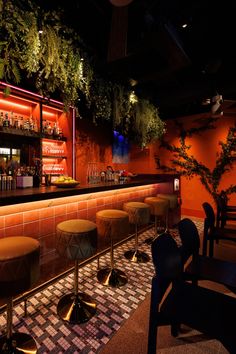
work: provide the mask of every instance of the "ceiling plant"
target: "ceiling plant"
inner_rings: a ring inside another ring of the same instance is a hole
[[[132,104],[133,107],[131,120],[130,124],[132,127],[132,133],[134,141],[138,143],[142,147],[144,147],[150,143],[161,138],[165,134],[166,130],[166,124],[160,119],[159,115],[158,108],[152,104],[149,100],[145,98],[141,98]]]
[[[63,100],[66,109],[71,105],[79,108],[80,96],[84,98],[94,123],[99,124],[106,120],[111,120],[113,128],[130,137],[132,141],[143,147],[152,141],[161,137],[165,132],[165,124],[160,119],[157,108],[149,100],[140,98],[134,101],[130,100],[131,91],[129,87],[97,72],[92,64],[93,58],[89,57],[85,44],[76,32],[63,24],[63,11],[45,11],[30,0],[0,0],[0,78],[6,82],[19,84],[35,88],[40,94],[49,99],[52,97]]]
[[[29,0],[20,1],[0,0],[0,51],[1,55],[0,62],[0,78],[8,82],[15,82],[18,84],[22,81],[21,77],[26,76],[35,86],[42,95],[48,97],[57,93],[64,102],[66,107],[75,104],[81,90],[87,95],[89,91],[89,83],[93,76],[93,70],[87,61],[84,65],[86,57],[78,43],[81,43],[79,36],[70,29],[64,26],[57,12],[45,12]],[[39,33],[39,19],[40,21],[40,28],[43,32]]]

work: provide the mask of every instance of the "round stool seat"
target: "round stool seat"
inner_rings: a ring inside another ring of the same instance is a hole
[[[19,236],[0,238],[0,289],[1,287],[0,296],[3,297],[12,297],[28,290],[36,283],[39,277],[39,263],[40,245],[38,241],[30,237]]]
[[[64,256],[71,260],[80,260],[91,257],[92,255],[96,253],[97,247],[97,228],[96,224],[88,220],[82,219],[73,219],[65,221],[58,224],[56,230],[57,234],[56,243],[56,248],[58,252],[62,257]]]
[[[64,295],[59,301],[57,307],[57,313],[62,319],[68,322],[77,324],[87,322],[96,312],[96,305],[92,300],[90,296],[84,293],[78,291],[78,274],[79,270],[78,265],[78,261],[88,258],[95,254],[97,250],[97,227],[95,223],[85,219],[69,219],[71,220],[64,221],[58,224],[56,228],[56,248],[59,255],[75,261],[74,278],[74,293]]]
[[[133,262],[138,263],[148,262],[150,258],[147,254],[138,250],[138,225],[144,225],[149,223],[150,219],[150,207],[148,204],[141,202],[127,202],[123,204],[123,209],[127,212],[129,216],[129,220],[130,224],[134,224],[135,226],[135,249],[126,251],[124,255],[128,259]]]
[[[176,194],[163,194],[161,193],[156,195],[158,196],[156,197],[160,198],[165,199],[169,201],[169,207],[172,211],[173,210],[178,207],[178,198]]]
[[[156,238],[158,233],[157,230],[158,219],[159,219],[159,223],[164,216],[166,220],[165,222],[166,226],[167,229],[168,227],[168,215],[169,205],[169,201],[166,199],[155,197],[146,197],[144,200],[145,204],[146,202],[150,207],[151,215],[154,215],[155,219],[155,236]],[[148,239],[147,238],[146,243],[150,244],[153,240],[152,236],[151,238]]]
[[[127,283],[127,278],[124,272],[114,267],[114,259],[113,255],[114,251],[113,247],[113,243],[121,240],[128,235],[129,231],[129,216],[127,212],[121,210],[115,209],[107,209],[96,212],[96,221],[98,232],[99,243],[109,240],[110,242],[110,253],[111,263],[110,267],[105,268],[98,271],[97,276],[98,280],[104,285],[115,287],[119,287]]]
[[[109,238],[109,242],[112,237],[113,242],[118,241],[119,241],[123,239],[129,232],[129,217],[127,212],[121,210],[111,209],[107,209],[99,211],[96,214],[96,222],[98,229],[98,233],[99,239],[102,243],[102,238]]]
[[[155,197],[146,197],[144,201],[146,203],[150,206],[151,214],[153,215],[160,216],[164,216],[168,211],[169,205],[169,201],[166,199]]]
[[[129,221],[131,224],[144,225],[148,224],[150,219],[150,207],[148,204],[140,202],[127,202],[123,204],[123,210],[127,212],[129,215]]]
[[[0,239],[0,296],[2,300],[6,300],[7,304],[7,329],[6,333],[0,337],[0,351],[5,353],[15,353],[16,347],[20,353],[37,353],[37,344],[31,335],[20,332],[12,333],[12,329],[13,297],[22,293],[30,289],[34,285],[35,285],[39,277],[40,269],[40,245],[38,241],[30,237],[20,236],[13,236]]]

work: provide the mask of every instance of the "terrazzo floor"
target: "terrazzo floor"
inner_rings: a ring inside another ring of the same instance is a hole
[[[151,290],[151,281],[154,271],[152,261],[137,264],[129,261],[124,256],[125,251],[134,247],[134,239],[116,248],[114,253],[115,257],[115,266],[125,272],[128,278],[128,283],[122,287],[118,288],[113,288],[107,287],[99,283],[96,278],[97,266],[96,260],[80,268],[79,273],[79,291],[84,292],[91,296],[97,305],[97,312],[89,321],[83,324],[75,325],[69,324],[61,320],[57,315],[56,310],[57,304],[61,296],[65,294],[73,291],[73,273],[58,281],[28,299],[28,316],[24,318],[24,306],[23,302],[15,306],[13,320],[14,331],[30,333],[36,341],[38,346],[38,354],[48,353],[52,354],[71,353],[91,354],[98,353],[113,336],[143,301],[147,295]],[[144,241],[154,235],[154,229],[152,228],[139,235],[139,249],[147,253],[151,260],[150,246]],[[101,268],[109,263],[110,257],[109,253],[99,259]],[[5,312],[0,315],[0,326],[2,332],[5,330],[6,322]],[[202,232],[202,222],[194,220],[200,232]]]

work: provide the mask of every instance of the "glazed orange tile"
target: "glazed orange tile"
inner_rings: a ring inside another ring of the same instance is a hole
[[[24,212],[23,215],[23,222],[26,223],[34,221],[39,220],[39,210],[31,210],[33,211]]]
[[[15,225],[23,224],[23,213],[15,213],[17,214],[7,215],[5,218],[5,227],[9,227]]]
[[[87,208],[87,201],[80,201],[78,204],[78,210],[88,209]]]
[[[40,220],[40,235],[42,236],[50,234],[54,232],[55,232],[55,218],[50,218],[46,219]]]
[[[5,228],[5,237],[14,236],[23,236],[23,225],[16,225],[18,226],[14,226]]]
[[[34,238],[39,238],[40,233],[39,232],[39,227],[40,223],[39,221],[35,221],[35,222],[24,223],[23,228],[23,232],[25,236],[33,237]]]
[[[39,217],[40,219],[44,219],[49,218],[54,216],[54,207],[48,207],[46,208],[40,209],[39,213]],[[55,209],[57,208],[56,206]],[[65,213],[65,210],[64,211]]]
[[[77,203],[70,203],[66,205],[66,210],[68,214],[72,212],[77,212],[78,208],[78,207]]]
[[[94,208],[96,208],[97,204],[96,199],[91,199],[87,201],[87,209]]]

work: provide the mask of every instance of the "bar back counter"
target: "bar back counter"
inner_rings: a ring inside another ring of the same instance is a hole
[[[66,259],[59,258],[55,248],[55,242],[56,226],[61,222],[66,220],[80,218],[89,220],[95,222],[96,218],[96,212],[105,209],[122,209],[125,202],[132,201],[144,202],[145,197],[155,196],[159,193],[173,193],[180,196],[180,189],[174,187],[176,180],[180,178],[179,175],[169,174],[154,174],[152,175],[139,175],[124,183],[114,183],[114,182],[94,184],[80,185],[75,188],[60,188],[53,186],[42,186],[35,188],[18,189],[10,191],[0,191],[0,237],[23,236],[29,236],[37,239],[40,243],[40,259],[41,275],[37,286],[40,287],[58,278],[67,272],[73,267],[73,263]],[[172,219],[171,224],[180,221],[180,205]],[[97,256],[103,252],[107,251],[107,249],[97,249]]]

